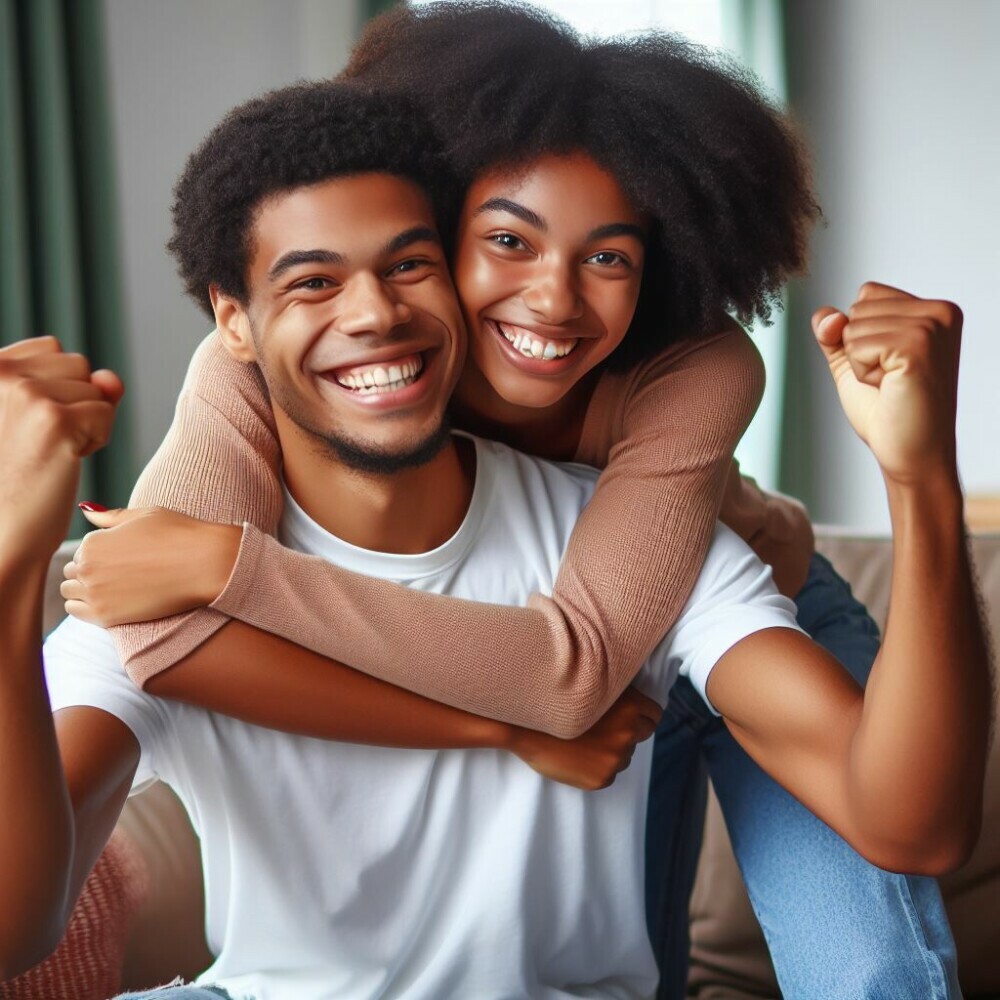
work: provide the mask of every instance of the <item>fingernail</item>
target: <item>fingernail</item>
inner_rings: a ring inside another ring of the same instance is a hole
[[[109,508],[97,503],[90,501],[84,501],[77,504],[80,509],[87,512],[107,512]]]

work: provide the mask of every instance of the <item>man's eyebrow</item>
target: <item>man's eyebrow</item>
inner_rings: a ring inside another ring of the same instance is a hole
[[[274,282],[290,269],[300,264],[315,263],[341,265],[345,264],[345,258],[342,254],[328,250],[315,249],[311,250],[296,250],[290,251],[281,256],[270,269],[268,273],[268,280]]]
[[[588,242],[618,236],[631,236],[637,239],[641,244],[646,245],[646,235],[642,227],[629,223],[617,222],[600,226],[592,230],[588,235]]]
[[[548,226],[544,218],[525,206],[506,198],[496,197],[483,202],[474,212],[474,217],[487,212],[497,211],[506,212],[515,216],[534,228],[542,232],[547,232]]]
[[[416,243],[423,242],[431,242],[440,246],[440,237],[431,227],[418,225],[411,228],[397,235],[386,244],[381,251],[382,255],[391,255]]]

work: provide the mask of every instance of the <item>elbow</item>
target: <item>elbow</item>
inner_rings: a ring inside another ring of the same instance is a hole
[[[971,858],[979,838],[980,826],[979,821],[972,823],[950,825],[948,829],[930,832],[919,838],[898,839],[891,844],[886,843],[855,845],[859,853],[874,866],[897,873],[920,876],[941,877],[962,868]]]
[[[539,728],[558,739],[573,740],[588,732],[603,716],[610,706],[606,704],[606,692],[591,690],[578,692],[567,698],[557,699],[548,712],[545,718],[539,720]]]

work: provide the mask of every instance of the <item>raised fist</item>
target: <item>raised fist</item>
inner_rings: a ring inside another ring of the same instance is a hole
[[[91,372],[89,362],[81,355],[64,353],[55,337],[40,337],[0,349],[0,559],[7,565],[48,558],[65,537],[77,488],[80,460],[107,444],[123,388],[120,378],[110,371]]]
[[[956,475],[955,425],[958,369],[963,318],[960,308],[947,301],[921,299],[894,287],[870,282],[860,288],[857,299],[846,313],[827,306],[816,311],[812,318],[813,330],[827,360],[844,409],[857,434],[868,444],[888,478],[899,483],[917,482],[930,471]]]

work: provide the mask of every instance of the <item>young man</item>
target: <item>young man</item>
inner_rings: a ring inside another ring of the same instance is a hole
[[[38,663],[39,593],[49,555],[62,538],[80,456],[106,440],[120,385],[45,341],[24,343],[0,355],[0,595],[1,801],[9,818],[0,833],[0,976],[9,976],[54,946],[84,876],[110,832],[129,787],[159,774],[180,792],[203,838],[210,938],[219,958],[205,978],[240,996],[645,996],[654,990],[656,973],[643,922],[642,840],[649,746],[611,789],[589,795],[545,781],[513,758],[487,750],[400,753],[289,736],[145,695],[126,679],[106,633],[78,622],[65,623],[46,648],[46,673],[54,723]],[[219,329],[234,355],[259,365],[270,390],[284,457],[286,543],[353,568],[437,591],[509,604],[550,585],[574,519],[588,499],[595,477],[447,433],[443,414],[465,350],[459,315],[425,188],[435,189],[430,156],[401,156],[414,132],[405,109],[332,86],[324,94],[314,154],[249,203],[245,270],[212,280]],[[897,537],[893,617],[865,698],[834,662],[804,638],[758,563],[731,534],[720,528],[698,586],[680,622],[641,674],[639,684],[661,701],[679,671],[690,675],[758,759],[867,855],[888,866],[935,872],[958,862],[976,837],[981,796],[989,676],[964,551],[952,440],[958,321],[945,306],[874,286],[856,311],[865,337],[844,336],[843,314],[824,315],[819,332],[853,421],[886,469]],[[249,155],[259,155],[259,118],[307,88],[251,103],[208,141],[246,141]],[[330,384],[335,372],[396,365],[401,374],[389,391],[353,397]],[[325,298],[309,269],[319,263],[338,267],[337,294]],[[37,494],[27,510],[11,487],[30,478]],[[768,662],[768,685],[756,684],[760,662]]]

